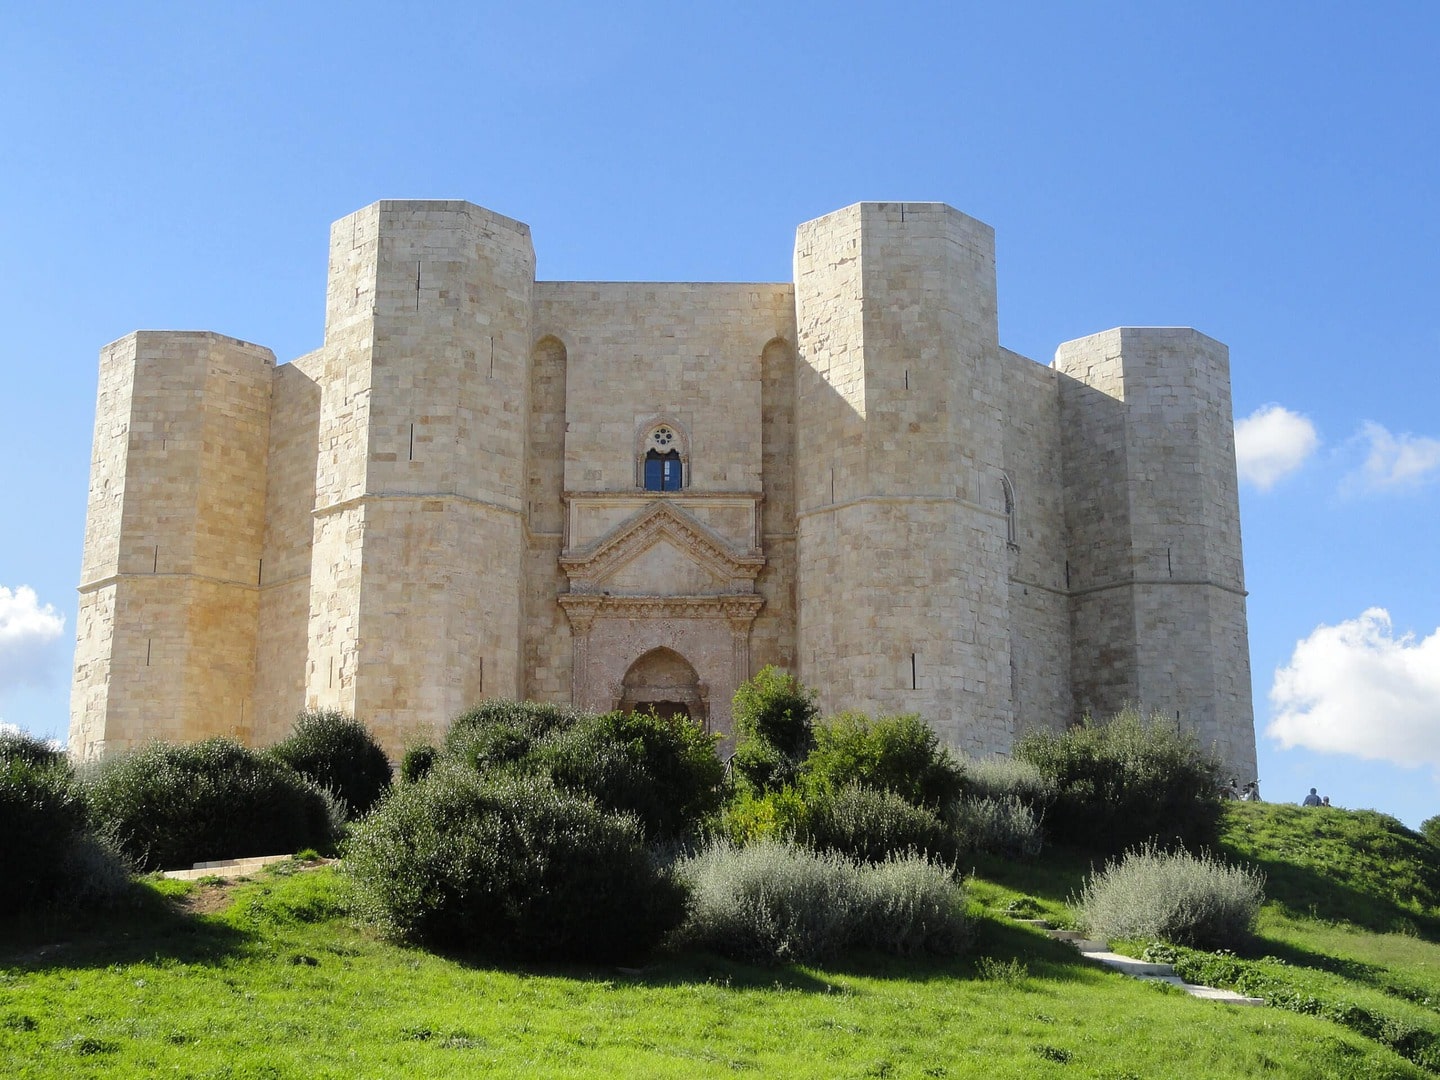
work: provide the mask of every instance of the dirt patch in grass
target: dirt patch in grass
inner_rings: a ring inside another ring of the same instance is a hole
[[[234,879],[221,882],[200,884],[195,888],[182,896],[174,898],[173,902],[178,910],[189,915],[205,915],[217,913],[229,907],[233,900],[233,893],[239,882]]]

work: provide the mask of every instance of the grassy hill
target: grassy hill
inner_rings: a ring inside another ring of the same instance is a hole
[[[42,918],[0,926],[0,1074],[9,1077],[153,1076],[224,1077],[568,1076],[1005,1077],[1431,1077],[1429,1032],[1440,1034],[1440,864],[1434,849],[1390,819],[1372,813],[1245,804],[1228,807],[1221,848],[1227,858],[1256,862],[1270,877],[1259,939],[1239,957],[1181,956],[1264,994],[1277,1008],[1219,1006],[1103,971],[1005,915],[1020,898],[1059,917],[1090,865],[1086,856],[1055,849],[1035,864],[977,862],[971,892],[977,939],[964,960],[913,962],[863,954],[826,967],[755,968],[700,954],[661,955],[643,969],[499,968],[382,943],[348,916],[345,880],[333,869],[285,865],[238,886],[145,881],[133,906],[106,920]]]

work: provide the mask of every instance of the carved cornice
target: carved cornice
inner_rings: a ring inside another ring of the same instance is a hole
[[[574,591],[587,592],[598,588],[603,581],[663,538],[669,539],[715,578],[730,583],[732,588],[753,589],[755,579],[766,564],[763,554],[754,551],[736,552],[718,534],[667,500],[655,502],[617,527],[594,544],[574,552],[561,553],[559,564],[569,577]]]
[[[748,626],[763,607],[764,601],[758,593],[709,596],[611,596],[600,594],[565,593],[558,596],[557,600],[573,626],[587,628],[594,618],[645,619],[688,618],[721,618]]]

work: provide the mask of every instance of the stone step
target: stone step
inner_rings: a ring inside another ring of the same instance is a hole
[[[1081,948],[1082,955],[1128,975],[1139,977],[1174,977],[1174,970],[1171,964],[1140,960],[1104,950],[1091,950]]]
[[[229,860],[220,860],[195,863],[190,869],[165,871],[163,877],[179,880],[195,880],[205,877],[235,878],[257,872],[270,864],[286,861],[294,856],[288,855],[273,855]]]

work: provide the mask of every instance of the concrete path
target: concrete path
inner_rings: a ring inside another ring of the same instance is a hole
[[[1018,919],[1017,922],[1040,929],[1053,939],[1063,941],[1073,946],[1086,958],[1129,976],[1148,981],[1160,982],[1177,987],[1193,997],[1236,1005],[1260,1006],[1266,1004],[1262,998],[1251,997],[1227,990],[1191,984],[1176,976],[1172,964],[1139,960],[1111,952],[1107,942],[1088,940],[1079,932],[1053,929],[1045,919]]]

